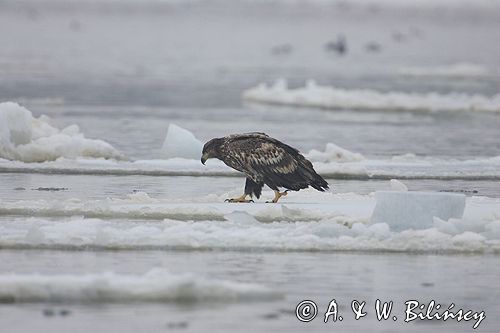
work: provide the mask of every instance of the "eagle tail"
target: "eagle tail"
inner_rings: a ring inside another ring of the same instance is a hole
[[[329,186],[326,180],[318,174],[315,171],[311,162],[304,158],[300,162],[299,170],[300,170],[308,185],[314,188],[319,191],[323,192],[329,189]]]
[[[313,180],[310,185],[317,190],[322,192],[329,189],[328,183],[327,183],[325,179],[323,179],[320,175],[316,174]]]

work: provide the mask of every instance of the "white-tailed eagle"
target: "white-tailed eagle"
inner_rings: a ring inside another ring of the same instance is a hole
[[[216,158],[222,161],[228,166],[245,174],[246,178],[244,193],[241,197],[225,200],[231,202],[253,202],[251,199],[247,200],[247,196],[260,198],[264,184],[274,190],[275,196],[271,202],[275,203],[290,190],[298,191],[310,186],[321,192],[328,189],[328,183],[319,175],[315,171],[311,162],[304,157],[298,150],[263,133],[256,133],[235,134],[220,138],[215,138],[207,142],[203,148],[201,161],[204,165],[207,159]],[[279,188],[285,188],[285,192],[280,192]]]

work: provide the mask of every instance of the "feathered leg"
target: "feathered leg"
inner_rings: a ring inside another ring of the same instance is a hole
[[[284,191],[285,192],[280,192],[276,190],[274,190],[275,196],[272,201],[268,201],[265,203],[277,203],[280,198],[287,195],[288,194],[288,190]]]

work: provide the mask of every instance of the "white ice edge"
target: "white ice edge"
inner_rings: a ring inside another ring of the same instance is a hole
[[[431,227],[419,230],[409,229],[395,231],[386,223],[371,223],[370,219],[376,200],[372,195],[317,193],[311,191],[302,191],[283,199],[283,204],[230,204],[222,202],[224,196],[208,196],[189,203],[175,203],[165,200],[150,198],[146,193],[137,193],[126,199],[112,199],[96,201],[83,201],[79,200],[53,201],[38,200],[34,201],[0,202],[0,214],[15,214],[28,216],[12,217],[0,224],[0,248],[99,249],[167,249],[200,250],[206,249],[300,251],[389,251],[412,252],[467,252],[500,253],[500,199],[472,197],[466,199],[466,206],[463,218],[446,221],[435,218]]]
[[[409,93],[392,91],[387,93],[368,89],[344,89],[331,86],[319,86],[313,80],[309,80],[304,87],[294,89],[288,88],[286,80],[278,80],[272,85],[260,84],[243,92],[242,97],[245,101],[269,104],[285,105],[331,109],[355,109],[385,111],[396,111],[400,110],[411,111],[473,111],[500,112],[500,93],[490,97],[476,94],[472,95],[461,93],[440,94],[436,93]]]
[[[63,274],[53,275],[31,274],[0,274],[0,303],[27,302],[82,303],[95,302],[103,303],[110,302],[175,302],[256,301],[277,299],[281,297],[280,293],[256,284],[236,282],[204,278],[190,274],[175,275],[161,269],[154,269],[141,275],[123,274],[111,272],[88,274]]]
[[[412,155],[407,155],[384,160],[374,160],[366,159],[350,162],[324,162],[312,161],[317,172],[325,177],[336,178],[354,178],[363,179],[372,178],[376,179],[407,178],[487,179],[500,179],[500,157],[482,158],[467,160],[459,160],[453,159],[447,160],[434,158],[416,157]],[[99,159],[66,159],[62,158],[55,161],[40,163],[25,163],[0,159],[0,172],[33,173],[84,174],[129,175],[141,175],[162,176],[175,175],[198,176],[244,176],[216,160],[210,160],[203,166],[199,160],[176,158],[164,160],[152,160],[122,161]]]

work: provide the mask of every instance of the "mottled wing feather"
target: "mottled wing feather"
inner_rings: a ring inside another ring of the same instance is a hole
[[[267,174],[273,173],[280,174],[291,174],[297,170],[298,163],[294,158],[281,147],[269,142],[260,142],[260,146],[257,147],[251,155],[250,164],[255,168],[261,169]]]
[[[259,133],[250,133],[230,138],[225,145],[225,150],[232,167],[238,170],[246,173],[248,177],[257,182],[263,181],[266,178],[273,179],[277,186],[284,186],[284,183],[289,183],[287,175],[291,175],[297,170],[298,164],[297,160],[280,145],[277,144],[274,139],[270,139],[267,135]]]
[[[260,149],[257,149],[257,156],[262,156],[257,159],[257,165],[254,164],[254,168],[262,170],[265,176],[268,185],[278,187],[283,187],[294,190],[297,190],[308,187],[308,182],[302,162],[306,159],[294,149],[290,150],[291,147],[282,144],[278,145],[273,142],[262,144]]]
[[[259,170],[254,168],[254,165],[251,161],[255,159],[255,154],[254,152],[255,148],[258,143],[254,137],[245,137],[245,140],[241,137],[235,137],[229,136],[223,146],[224,158],[224,162],[229,166],[239,171],[244,173],[255,182],[262,182],[263,178],[262,174]]]

